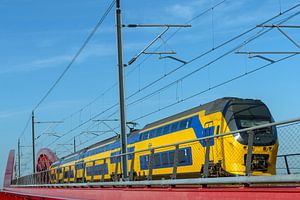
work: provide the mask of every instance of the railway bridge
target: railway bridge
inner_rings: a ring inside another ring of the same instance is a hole
[[[279,122],[266,124],[237,131],[239,131],[249,133],[244,175],[227,177],[218,177],[211,173],[209,164],[210,152],[210,140],[215,140],[218,138],[225,138],[229,135],[235,134],[236,131],[196,139],[195,141],[186,141],[179,143],[166,146],[153,147],[140,151],[127,152],[134,158],[146,151],[153,155],[157,151],[163,148],[170,148],[175,150],[172,171],[169,178],[157,178],[152,174],[155,168],[154,163],[153,156],[149,156],[148,173],[144,180],[135,180],[133,174],[133,167],[129,165],[129,178],[125,180],[120,179],[104,180],[104,173],[99,175],[94,172],[89,178],[84,170],[85,178],[80,178],[74,166],[68,166],[64,171],[71,168],[75,169],[75,176],[70,176],[68,172],[54,178],[52,170],[45,170],[32,174],[21,177],[14,177],[14,150],[11,150],[8,158],[3,189],[0,194],[1,199],[128,199],[132,200],[137,199],[190,199],[262,199],[266,200],[271,199],[300,199],[300,155],[299,150],[300,118]],[[252,154],[253,148],[253,139],[260,130],[267,127],[276,127],[280,143],[276,166],[276,175],[268,176],[256,176],[252,173],[255,166],[255,161]],[[204,171],[199,173],[199,177],[187,178],[178,178],[180,164],[178,158],[178,152],[175,148],[184,144],[201,141],[206,141],[206,147],[204,152],[202,152],[205,158]],[[94,166],[96,161],[84,162],[84,169],[88,166]],[[125,155],[119,154],[104,159],[118,158]],[[116,175],[120,169],[116,167]]]

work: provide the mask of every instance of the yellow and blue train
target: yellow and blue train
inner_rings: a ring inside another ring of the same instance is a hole
[[[261,100],[246,99],[226,97],[211,102],[152,123],[147,125],[143,129],[132,132],[128,136],[128,152],[137,151],[154,147],[187,141],[207,136],[214,135],[273,122],[272,116],[267,106]],[[83,150],[63,158],[52,164],[50,168],[52,182],[67,182],[111,180],[121,175],[120,163],[120,159],[117,157],[101,160],[99,159],[120,154],[120,145],[118,137],[113,137]],[[224,137],[217,137],[210,141],[209,168],[209,172],[210,176],[236,176],[245,174],[246,165],[248,134],[242,132]],[[269,127],[256,131],[253,144],[253,151],[251,169],[252,175],[274,175],[276,172],[276,159],[278,148],[277,132],[275,127]],[[198,177],[202,176],[205,159],[205,149],[206,145],[205,141],[198,141],[179,145],[177,173],[177,178]],[[153,179],[158,179],[171,176],[173,172],[174,157],[175,147],[166,147],[164,148],[156,149],[153,155],[152,172]],[[135,180],[141,180],[147,178],[149,171],[149,161],[150,151],[145,151],[132,155],[128,155],[128,167],[132,166],[134,173]]]

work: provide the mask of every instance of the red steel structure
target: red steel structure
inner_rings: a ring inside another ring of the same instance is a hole
[[[138,200],[143,199],[156,200],[160,199],[169,200],[192,200],[197,199],[206,200],[218,200],[223,199],[238,200],[243,199],[247,200],[260,199],[268,200],[281,199],[300,199],[300,187],[291,185],[270,186],[232,186],[228,185],[203,187],[199,186],[188,186],[173,187],[169,186],[155,187],[99,187],[95,188],[91,187],[42,187],[15,187],[11,185],[13,176],[14,156],[14,150],[11,150],[9,154],[4,181],[4,187],[0,194],[0,199],[14,200],[23,199],[49,200],[60,199],[109,199],[132,200]]]
[[[57,160],[57,157],[54,152],[47,148],[43,148],[37,153],[36,164],[36,171],[38,172],[46,170],[51,166],[51,164]]]

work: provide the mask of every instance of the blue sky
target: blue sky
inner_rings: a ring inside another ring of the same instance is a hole
[[[89,0],[44,1],[22,0],[0,0],[0,77],[1,102],[0,107],[0,130],[3,140],[0,141],[0,172],[4,170],[9,149],[16,148],[17,140],[21,133],[32,109],[42,97],[74,55],[111,1]],[[81,111],[71,115],[113,85],[117,80],[116,51],[115,47],[114,12],[111,12],[93,38],[70,70],[54,91],[36,111],[37,121],[58,120],[64,119],[64,123],[56,126],[37,125],[37,135],[47,132],[55,132],[60,135],[66,134],[72,128],[117,102],[118,98],[117,87],[113,87],[110,91]],[[266,0],[262,1],[240,0],[228,0],[191,22],[192,28],[181,29],[174,37],[166,41],[176,29],[169,30],[166,35],[153,46],[152,51],[161,44],[160,51],[177,51],[176,57],[188,61],[239,34],[291,7],[300,2],[295,0]],[[195,106],[226,96],[261,99],[268,105],[276,120],[283,120],[299,116],[300,109],[297,105],[300,99],[298,91],[299,79],[299,58],[296,56],[249,75],[230,83],[137,121],[141,128],[148,123]],[[268,62],[258,59],[251,59],[243,55],[230,54],[206,68],[151,97],[127,108],[127,117],[129,121],[182,99],[263,65]],[[221,1],[213,0],[197,0],[181,1],[177,0],[151,1],[128,0],[123,5],[123,23],[162,23],[177,24],[184,23],[200,13]],[[178,62],[153,56],[148,57],[144,55],[132,65],[126,68],[126,92],[127,96],[179,66]],[[104,125],[91,122],[65,135],[55,143],[51,144],[56,138],[44,135],[37,140],[37,148],[49,146],[60,155],[70,153],[72,147],[58,144],[70,144],[74,135],[80,148],[113,135],[108,134],[98,137],[88,134],[78,135],[84,130],[108,130]],[[249,34],[189,64],[128,100],[128,104],[174,81],[232,49],[257,33],[262,29],[257,29]],[[124,29],[124,60],[127,62],[155,37],[163,29],[159,28],[138,28],[136,29]],[[239,51],[297,51],[296,47],[275,29],[242,47]],[[30,171],[30,149],[22,147],[22,171]],[[113,109],[96,118],[99,119],[118,118]],[[30,145],[30,127],[21,138],[22,145]],[[299,30],[284,30],[299,43]],[[271,22],[274,23],[300,10],[299,8]],[[284,24],[296,24],[300,18],[296,16]],[[117,127],[117,123],[111,121],[110,126]],[[276,60],[283,56],[269,56]]]

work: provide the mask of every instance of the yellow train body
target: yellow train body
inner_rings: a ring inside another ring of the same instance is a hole
[[[199,108],[158,121],[147,126],[145,128],[130,135],[128,139],[128,148],[131,152],[138,151],[170,144],[179,143],[210,135],[216,135],[232,131],[233,126],[228,124],[229,121],[223,111],[209,112],[206,110]],[[120,146],[117,139],[115,141],[111,141],[64,159],[55,164],[51,168],[51,183],[92,181],[109,180],[113,180],[121,174],[120,159],[116,157],[112,158],[107,158],[113,155],[117,155],[120,151]],[[231,176],[244,175],[246,168],[245,161],[248,149],[247,144],[243,144],[236,138],[241,135],[230,135],[222,137],[217,137],[210,141],[209,167],[211,176]],[[205,141],[198,141],[179,145],[179,154],[177,170],[177,177],[181,178],[192,177],[201,177],[205,160]],[[253,145],[253,160],[261,163],[252,169],[252,175],[274,175],[276,172],[276,159],[278,147],[278,140],[273,138],[272,142],[268,142],[264,145]],[[172,161],[175,149],[175,146],[161,148],[155,149],[153,157],[152,172],[152,177],[157,179],[172,176],[174,161]],[[133,169],[135,179],[144,179],[148,177],[149,173],[149,162],[150,150],[142,152],[138,152],[128,157],[128,170]],[[168,127],[168,133],[163,131]],[[273,131],[271,137],[275,137]]]

